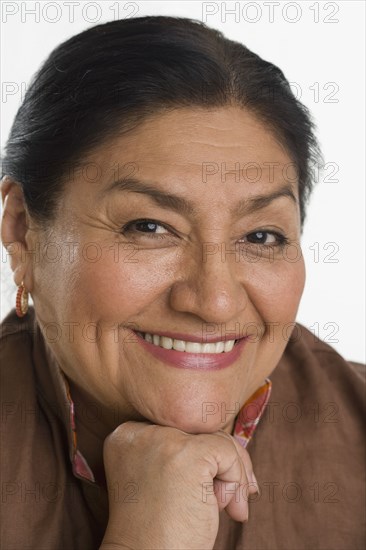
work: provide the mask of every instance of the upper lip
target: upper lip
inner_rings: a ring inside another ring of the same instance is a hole
[[[145,331],[139,330],[135,332],[139,332],[143,334],[147,333],[164,337],[164,336],[173,339],[199,343],[203,344],[206,343],[214,343],[223,341],[236,340],[242,339],[243,335],[238,334],[227,331],[227,333],[217,337],[213,335],[208,335],[204,337],[200,333],[200,335],[195,334],[175,333],[167,331],[168,332],[153,331],[151,332],[147,330]]]

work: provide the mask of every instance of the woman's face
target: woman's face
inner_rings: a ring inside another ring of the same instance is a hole
[[[52,231],[47,235],[35,232],[40,261],[33,263],[32,294],[37,314],[46,337],[67,377],[99,410],[99,416],[116,414],[116,426],[124,419],[141,419],[195,433],[228,429],[243,404],[273,370],[281,357],[292,329],[304,285],[305,269],[299,245],[300,221],[296,176],[289,156],[264,125],[244,110],[232,107],[214,110],[178,109],[148,120],[135,131],[101,147],[86,159],[84,168],[73,173],[66,187]],[[196,355],[186,350],[160,354],[161,344],[169,346],[174,338],[178,340],[207,342],[242,338],[229,353]],[[144,342],[134,331],[170,337],[158,345]]]

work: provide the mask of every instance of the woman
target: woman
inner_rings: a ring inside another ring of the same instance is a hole
[[[2,323],[3,430],[3,548],[78,548],[251,549],[360,548],[364,546],[362,382],[361,365],[348,362],[295,321],[306,277],[300,244],[307,200],[312,188],[310,166],[320,155],[309,112],[294,96],[282,72],[247,49],[195,20],[158,16],[116,21],[97,26],[73,37],[53,51],[36,76],[14,121],[4,157],[2,188],[4,207],[2,234],[18,289],[15,307]],[[27,307],[29,293],[35,307]]]

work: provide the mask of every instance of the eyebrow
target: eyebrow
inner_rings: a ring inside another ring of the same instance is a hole
[[[192,202],[180,196],[162,191],[157,188],[155,182],[143,181],[133,177],[128,177],[113,182],[101,192],[102,196],[116,190],[120,191],[138,193],[149,196],[158,206],[166,209],[170,209],[180,214],[189,215],[193,217],[197,217],[197,210]],[[238,217],[250,214],[266,207],[275,200],[282,197],[287,197],[292,200],[295,205],[298,205],[298,201],[293,192],[292,188],[289,184],[285,184],[277,190],[272,193],[265,195],[258,195],[239,201],[232,210],[231,214]]]

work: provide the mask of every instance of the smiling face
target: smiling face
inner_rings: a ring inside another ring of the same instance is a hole
[[[244,110],[232,107],[214,110],[178,109],[149,119],[135,131],[101,147],[85,160],[86,165],[66,186],[57,216],[47,239],[40,233],[33,238],[41,239],[42,262],[34,263],[32,293],[37,316],[63,371],[80,393],[100,405],[110,423],[117,406],[119,420],[143,419],[195,433],[229,429],[239,409],[276,366],[285,348],[297,311],[305,280],[304,264],[299,247],[300,221],[297,186],[288,155],[265,126]],[[154,342],[170,347],[174,339],[200,342],[245,338],[239,341],[224,361],[225,351],[214,355],[211,348],[188,347],[185,351],[157,352],[134,331],[168,337]],[[205,350],[211,353],[195,356],[188,352]]]

